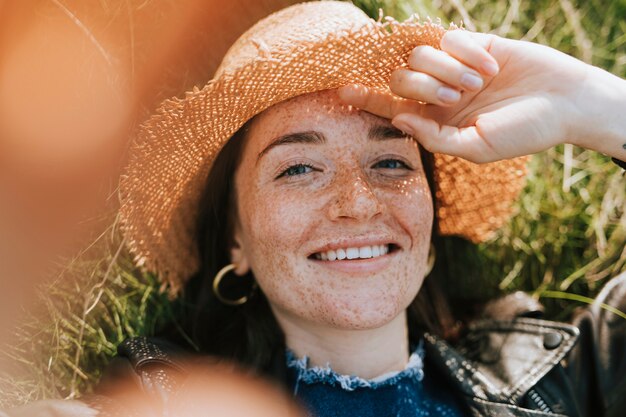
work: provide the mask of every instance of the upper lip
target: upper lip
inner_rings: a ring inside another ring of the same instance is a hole
[[[393,244],[394,245],[400,247],[396,240],[388,236],[365,236],[361,237],[331,239],[319,246],[308,255],[311,256],[315,254],[332,250],[351,248],[358,248],[366,246],[385,245]]]

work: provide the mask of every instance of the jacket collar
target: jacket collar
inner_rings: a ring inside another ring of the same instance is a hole
[[[576,343],[580,331],[572,325],[528,318],[517,318],[509,321],[484,320],[475,322],[469,326],[468,332],[458,346],[453,347],[436,336],[426,333],[424,337],[426,353],[426,359],[450,377],[451,382],[466,396],[482,400],[502,403],[517,404],[522,396],[562,360]]]

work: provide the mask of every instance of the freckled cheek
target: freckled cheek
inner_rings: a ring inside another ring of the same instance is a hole
[[[306,204],[300,196],[292,196],[283,194],[265,193],[259,193],[260,198],[255,199],[250,206],[249,223],[252,236],[257,242],[263,242],[267,245],[289,247],[292,251],[298,249],[293,245],[299,242],[303,232],[311,218],[311,211],[310,206]]]
[[[425,178],[419,177],[406,180],[399,181],[393,186],[384,191],[383,197],[392,211],[395,217],[400,220],[407,230],[422,234],[424,229],[430,230],[434,216],[432,197]]]
[[[298,292],[303,283],[297,284],[299,277],[306,275],[306,271],[299,270],[307,266],[306,262],[300,262],[307,255],[298,251],[302,246],[302,236],[313,216],[310,206],[302,196],[282,192],[277,193],[265,191],[259,192],[254,191],[250,194],[246,208],[246,215],[242,225],[247,236],[247,252],[250,258],[251,265],[257,279],[266,293],[285,292],[285,287],[279,288],[285,284],[279,281],[287,281],[292,288],[292,297],[299,297]]]
[[[406,278],[397,282],[402,286],[402,292],[413,293],[421,284],[421,280],[416,280],[422,276],[415,272],[425,270],[427,255],[429,250],[434,214],[431,195],[425,179],[417,178],[412,181],[408,181],[401,186],[387,192],[383,198],[388,202],[388,208],[400,226],[410,237],[410,247],[405,248],[410,251],[397,275]]]

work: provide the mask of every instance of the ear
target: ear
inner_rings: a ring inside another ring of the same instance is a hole
[[[246,254],[245,246],[241,237],[241,231],[239,225],[236,225],[234,228],[233,244],[230,250],[231,263],[233,263],[237,266],[233,273],[242,276],[246,274],[250,271],[250,267],[247,255]]]

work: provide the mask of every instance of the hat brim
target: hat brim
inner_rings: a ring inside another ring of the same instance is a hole
[[[334,88],[353,83],[386,90],[393,70],[404,66],[411,51],[415,46],[427,44],[437,48],[446,29],[436,23],[411,21],[372,23],[359,29],[330,35],[324,41],[298,43],[286,51],[259,51],[258,58],[233,71],[226,71],[200,89],[187,93],[184,98],[165,101],[154,116],[141,126],[132,147],[129,162],[121,178],[121,227],[137,264],[159,274],[174,294],[199,267],[196,230],[199,201],[214,159],[227,140],[250,118],[277,103],[299,95]],[[526,157],[480,165],[454,157],[436,154],[434,178],[436,183],[437,212],[439,232],[444,235],[459,235],[475,242],[484,240],[510,216],[513,202],[523,187]]]

